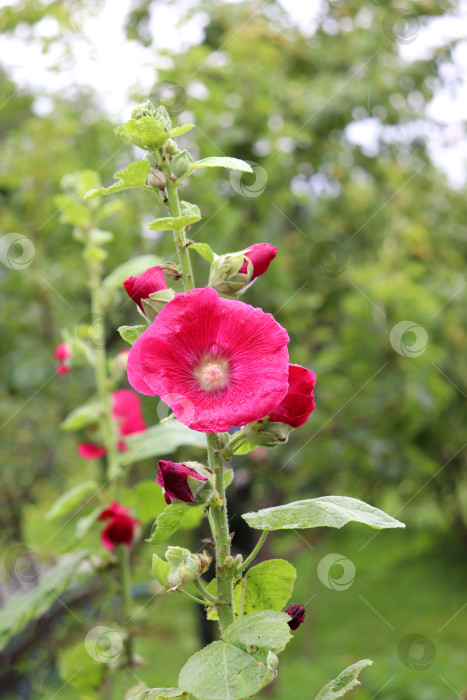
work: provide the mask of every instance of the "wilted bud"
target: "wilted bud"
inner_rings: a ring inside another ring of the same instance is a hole
[[[161,267],[165,278],[168,279],[178,280],[182,278],[182,274],[178,266],[172,262],[168,261],[161,264]]]
[[[213,559],[205,549],[202,554],[193,554],[187,549],[176,546],[169,546],[166,552],[166,560],[172,567],[167,576],[167,583],[174,589],[196,580],[207,571]]]
[[[297,604],[291,604],[285,612],[290,615],[291,619],[288,623],[291,630],[296,630],[305,620],[305,606]]]
[[[267,417],[258,421],[253,422],[243,427],[241,432],[249,442],[255,445],[269,447],[273,447],[286,442],[291,431],[292,427],[286,424],[277,422],[270,422]]]
[[[186,149],[182,151],[172,159],[171,164],[172,171],[176,178],[178,179],[184,176],[193,162],[193,159],[188,151]]]
[[[154,116],[155,111],[154,107],[150,101],[146,101],[146,102],[138,105],[133,109],[131,113],[131,118],[138,119],[144,116]]]
[[[159,460],[158,465],[158,475],[155,481],[162,487],[166,501],[169,505],[172,499],[180,500],[186,503],[202,504],[207,502],[212,498],[214,490],[214,476],[211,470],[199,463],[190,461],[182,463],[176,463],[165,460]]]
[[[165,149],[167,154],[170,155],[176,155],[181,152],[180,151],[176,142],[172,139],[168,139],[168,140],[165,145]]]
[[[161,171],[154,168],[151,168],[149,175],[147,179],[149,186],[160,189],[162,191],[164,191],[166,186],[166,176]]]

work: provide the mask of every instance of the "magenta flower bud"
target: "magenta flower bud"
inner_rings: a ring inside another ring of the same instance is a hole
[[[65,342],[60,344],[55,348],[54,353],[55,358],[60,362],[63,362],[71,357],[71,348],[69,344]]]
[[[155,481],[162,487],[167,504],[170,504],[173,499],[182,501],[186,503],[204,503],[212,496],[213,490],[211,480],[212,472],[202,465],[195,462],[177,463],[164,460],[159,460],[158,465],[158,475]]]
[[[285,611],[292,619],[288,623],[291,630],[296,630],[305,620],[305,605],[293,604]]]
[[[135,526],[140,522],[133,518],[129,510],[117,502],[113,502],[110,506],[104,509],[100,514],[98,520],[111,519],[101,533],[101,541],[104,547],[110,550],[114,550],[115,546],[123,544],[129,547],[133,541]]]
[[[271,423],[284,423],[289,425],[294,428],[302,426],[308,419],[315,407],[314,395],[313,391],[316,383],[316,377],[313,372],[299,365],[289,364],[289,384],[287,393],[280,403],[270,414],[269,419]]]
[[[264,274],[267,270],[270,264],[277,254],[277,248],[267,243],[258,243],[243,251],[246,258],[251,261],[253,268],[253,273],[250,281]],[[239,271],[239,273],[246,274],[248,270],[248,262],[246,259]]]
[[[157,292],[168,288],[163,271],[161,266],[153,266],[137,277],[132,276],[123,282],[126,292],[139,307],[144,314],[144,309],[141,300],[149,297],[151,293]]]

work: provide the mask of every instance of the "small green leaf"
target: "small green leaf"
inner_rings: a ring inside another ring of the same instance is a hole
[[[53,520],[64,517],[76,509],[79,505],[93,494],[97,492],[99,487],[96,481],[87,481],[81,483],[65,492],[57,499],[52,507],[45,516],[47,520]]]
[[[133,345],[140,336],[148,327],[147,325],[137,325],[135,326],[121,326],[117,329],[122,339],[131,345]]]
[[[188,694],[179,689],[175,688],[154,688],[152,689],[148,689],[143,691],[136,696],[128,699],[131,700],[168,700],[172,698],[184,700],[188,698]]]
[[[186,214],[182,208],[182,215],[177,217],[166,217],[153,220],[148,225],[151,230],[157,230],[159,231],[180,229],[195,223],[201,219],[199,208],[195,205],[191,205],[191,211]]]
[[[99,516],[102,511],[102,506],[99,506],[89,513],[78,520],[76,525],[75,532],[71,540],[67,542],[62,551],[68,551],[73,548],[76,544],[80,542],[91,529],[93,525],[97,522]]]
[[[180,522],[179,529],[184,530],[191,530],[196,528],[201,522],[204,516],[205,506],[206,505],[194,506],[193,505],[187,509],[182,518]]]
[[[114,131],[117,136],[143,149],[153,151],[157,150],[162,147],[170,136],[170,127],[155,119],[151,116],[143,116],[137,119],[129,119],[126,123],[115,128]]]
[[[225,631],[223,638],[226,643],[230,643],[246,651],[253,647],[260,649],[266,649],[278,653],[283,650],[288,642],[292,637],[288,623],[291,617],[286,613],[268,610],[246,615],[229,626]]]
[[[210,263],[212,263],[216,256],[209,245],[207,243],[203,243],[199,242],[199,243],[190,243],[190,249],[195,250],[202,257]]]
[[[203,433],[191,430],[184,425],[173,419],[169,425],[160,424],[150,427],[146,431],[128,436],[126,439],[128,450],[122,454],[123,464],[128,465],[149,457],[163,457],[170,454],[183,445],[205,448],[205,437]]]
[[[245,615],[266,610],[281,611],[286,605],[292,594],[296,576],[296,569],[288,562],[281,559],[273,559],[262,562],[248,570],[243,580],[237,580],[234,585],[234,603],[236,617],[241,613]],[[217,591],[216,580],[214,579],[208,584],[208,590],[215,596]],[[217,610],[212,609],[208,614],[208,620],[218,620]]]
[[[229,469],[224,472],[224,485],[226,489],[232,483],[234,476],[234,471],[231,469]]]
[[[215,167],[222,167],[235,170],[239,170],[245,172],[254,173],[250,165],[244,161],[233,157],[209,157],[195,162],[190,167],[190,171],[196,168]]]
[[[83,203],[68,195],[64,194],[58,194],[54,199],[55,204],[60,214],[60,222],[79,227],[83,227],[87,225],[89,221],[90,215],[89,209]]]
[[[152,564],[152,568],[155,575],[160,584],[166,589],[170,588],[170,584],[169,584],[167,579],[172,567],[170,563],[160,558],[157,554],[153,554]]]
[[[73,410],[60,425],[61,429],[68,431],[75,431],[80,430],[90,425],[98,423],[103,413],[102,404],[99,402],[93,401],[93,402],[85,404]]]
[[[257,448],[258,446],[252,443],[247,440],[245,440],[245,441],[234,448],[233,454],[238,455],[244,455],[248,454]]]
[[[169,136],[170,138],[174,138],[183,134],[189,131],[196,126],[193,124],[186,124],[176,127],[175,127],[170,131]]]
[[[363,523],[377,529],[402,527],[406,526],[382,511],[360,500],[348,497],[332,496],[327,496],[318,498],[294,502],[286,505],[264,509],[255,513],[249,513],[242,515],[250,527],[265,530],[298,529],[317,527],[334,527],[339,528],[351,521]]]
[[[146,254],[131,259],[114,269],[103,281],[103,286],[106,292],[122,287],[124,281],[131,276],[137,276],[153,266],[161,265],[163,261],[161,258],[151,254]]]
[[[234,646],[217,640],[195,654],[189,659],[180,672],[179,684],[183,689],[204,700],[240,700],[256,693],[274,678],[275,673],[269,666]]]
[[[121,171],[114,174],[114,178],[118,181],[107,188],[102,187],[97,189],[91,189],[86,193],[85,198],[88,199],[103,195],[107,195],[127,189],[137,187],[153,189],[146,185],[146,180],[150,171],[150,163],[146,160],[142,160],[131,163],[128,167]]]
[[[154,530],[151,534],[150,543],[156,545],[162,543],[179,528],[182,519],[186,512],[191,507],[182,501],[181,503],[173,503],[167,506],[164,510],[158,517],[156,521],[156,526]]]
[[[323,687],[314,700],[334,700],[341,697],[361,683],[357,679],[357,678],[362,669],[373,664],[373,661],[366,659],[357,662],[350,666],[340,673],[338,677]]]

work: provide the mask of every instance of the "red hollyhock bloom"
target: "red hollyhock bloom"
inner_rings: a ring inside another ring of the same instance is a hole
[[[104,547],[110,550],[114,549],[116,545],[123,544],[129,546],[133,542],[135,525],[140,522],[134,519],[131,515],[130,511],[117,502],[113,502],[111,505],[102,511],[99,516],[99,520],[111,519],[101,533],[101,541]]]
[[[221,432],[265,417],[278,405],[288,391],[288,333],[275,321],[272,315],[239,301],[220,298],[213,288],[207,287],[179,294],[162,309],[153,322],[131,348],[127,366],[128,377],[131,385],[143,394],[157,395],[173,409],[176,418],[192,429],[204,432]]]
[[[285,423],[294,428],[300,427],[308,420],[309,416],[315,407],[314,395],[313,391],[316,383],[316,377],[313,372],[299,365],[289,364],[289,386],[288,391],[285,397],[278,406],[274,408],[270,415],[270,422],[278,422]]]
[[[164,491],[164,497],[168,505],[172,499],[177,499],[189,503],[195,502],[195,499],[190,489],[187,478],[189,476],[200,481],[207,481],[207,479],[199,474],[195,471],[184,464],[163,460],[159,460],[158,465],[158,475],[155,482],[162,487]]]
[[[244,251],[245,255],[253,264],[253,271],[252,280],[266,272],[270,264],[277,254],[277,248],[267,243],[252,244],[254,245]],[[248,265],[246,259],[239,271],[239,272],[245,274],[247,273]]]
[[[132,434],[146,430],[146,424],[143,416],[141,412],[141,402],[139,397],[130,389],[121,389],[113,392],[112,396],[113,412],[113,419],[117,423],[119,435],[123,436]],[[95,443],[80,443],[78,446],[78,452],[80,456],[86,459],[94,459],[102,457],[106,454],[106,448],[102,447]],[[117,442],[117,449],[122,452],[127,450],[126,444],[123,440]]]
[[[163,272],[162,267],[158,266],[153,266],[137,277],[132,276],[123,283],[126,291],[128,294],[144,313],[144,309],[141,300],[148,298],[150,294],[168,288]]]
[[[292,619],[288,623],[291,630],[296,630],[305,620],[305,606],[297,604],[292,604],[285,612],[290,615]]]

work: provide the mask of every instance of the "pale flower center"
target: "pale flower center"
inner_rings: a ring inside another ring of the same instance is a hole
[[[212,391],[225,386],[227,382],[228,373],[227,362],[223,361],[220,362],[212,361],[206,357],[204,363],[199,366],[195,373],[203,389],[207,391]]]

